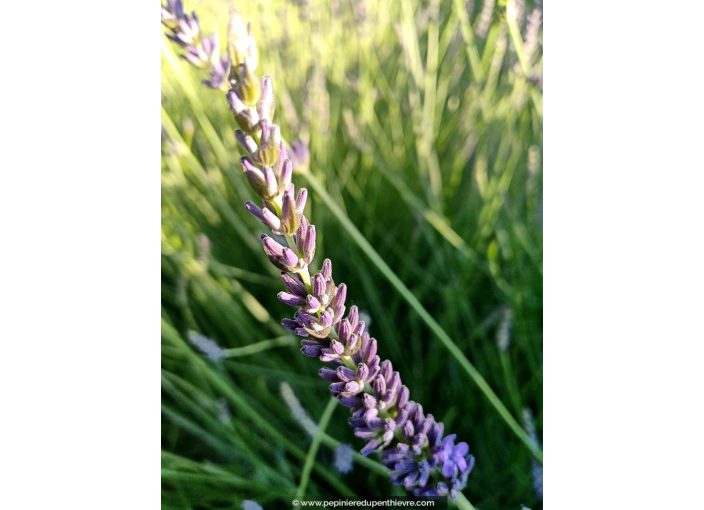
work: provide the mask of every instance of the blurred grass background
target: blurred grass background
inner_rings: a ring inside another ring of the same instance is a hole
[[[233,4],[251,22],[261,58],[256,74],[273,76],[277,106],[275,117],[286,140],[304,139],[310,146],[312,175],[471,361],[520,423],[526,408],[534,415],[539,438],[542,428],[542,38],[529,27],[543,7],[529,2],[510,3],[512,25],[502,2],[274,0]],[[178,49],[162,37],[162,503],[164,508],[242,508],[242,500],[255,500],[265,508],[288,508],[292,499],[328,499],[405,494],[372,462],[356,460],[352,473],[342,474],[334,469],[334,448],[342,442],[362,448],[347,424],[348,410],[334,406],[318,450],[283,398],[280,385],[286,382],[314,422],[319,423],[330,400],[328,384],[316,375],[322,363],[299,354],[298,342],[279,323],[293,311],[275,298],[283,285],[262,251],[258,237],[265,228],[246,212],[242,202],[255,199],[241,174],[234,122],[222,93],[199,85],[208,75],[177,58]],[[348,284],[348,303],[371,315],[370,333],[378,339],[381,358],[389,358],[416,400],[469,446],[477,461],[464,493],[478,509],[543,508],[533,489],[530,453],[459,365],[318,196],[302,174],[293,181],[311,191],[307,213],[319,232],[315,271],[325,257],[332,259],[334,280]],[[225,42],[229,3],[214,1],[186,1],[185,11],[196,11],[206,32],[216,31]],[[212,362],[188,340],[198,333],[229,350],[225,359]]]

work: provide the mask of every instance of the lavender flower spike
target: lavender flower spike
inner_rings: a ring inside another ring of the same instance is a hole
[[[292,162],[274,119],[274,91],[272,79],[267,76],[261,81],[253,74],[257,64],[256,44],[250,30],[236,13],[232,11],[228,39],[231,63],[230,88],[225,97],[241,130],[235,135],[251,157],[242,157],[241,164],[250,186],[262,202],[261,207],[248,201],[246,209],[276,235],[285,238],[285,244],[263,233],[261,240],[269,261],[281,270],[286,290],[278,294],[280,300],[296,309],[292,319],[284,319],[283,326],[302,336],[300,352],[328,364],[318,374],[330,384],[330,392],[352,413],[349,421],[355,435],[366,442],[360,454],[380,453],[382,463],[389,468],[391,481],[418,496],[449,496],[454,500],[465,486],[475,461],[466,442],[455,443],[456,435],[444,436],[444,425],[435,421],[431,414],[425,414],[421,405],[409,399],[409,391],[390,361],[381,359],[377,352],[379,343],[367,333],[356,306],[346,307],[347,285],[334,283],[331,260],[326,259],[317,273],[311,276],[309,268],[316,251],[316,230],[304,214],[308,191],[301,189],[297,194],[291,179],[292,167],[305,164],[308,156],[305,146],[294,144],[292,151],[297,162]]]

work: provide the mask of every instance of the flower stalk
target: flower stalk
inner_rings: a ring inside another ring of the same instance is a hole
[[[304,355],[318,358],[327,365],[318,372],[329,384],[333,396],[353,413],[349,421],[356,436],[367,442],[360,453],[364,456],[380,452],[382,463],[389,469],[392,483],[403,486],[417,496],[449,496],[456,499],[475,463],[466,442],[455,444],[456,434],[444,436],[444,425],[423,411],[423,407],[410,399],[409,391],[388,359],[382,361],[377,352],[378,342],[367,333],[356,306],[346,307],[347,286],[334,282],[331,261],[326,259],[317,273],[311,275],[309,269],[316,252],[316,230],[304,214],[308,191],[302,188],[297,193],[291,180],[293,164],[273,117],[275,110],[273,80],[268,76],[258,79],[255,73],[257,66],[257,48],[250,27],[246,27],[236,12],[232,12],[229,28],[230,87],[226,99],[239,128],[236,132],[236,138],[249,155],[241,158],[241,166],[249,184],[261,202],[261,206],[247,201],[245,208],[271,230],[273,237],[262,233],[261,240],[265,254],[280,271],[286,291],[279,292],[278,299],[296,309],[292,319],[284,319],[283,325],[302,337],[301,350]]]

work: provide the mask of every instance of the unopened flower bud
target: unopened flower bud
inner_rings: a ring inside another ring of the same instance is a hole
[[[227,100],[233,115],[239,127],[246,133],[254,133],[259,122],[259,118],[255,109],[246,105],[239,96],[237,91],[235,89],[231,89],[226,93]]]
[[[261,86],[258,79],[247,65],[243,63],[244,64],[239,64],[237,76],[237,84],[234,86],[238,96],[243,103],[248,106],[255,106],[260,98],[261,90]]]
[[[275,110],[275,104],[273,86],[272,80],[270,76],[264,76],[261,81],[261,96],[257,105],[257,109],[260,119],[265,119],[271,122],[273,118]]]
[[[263,119],[260,123],[261,129],[260,145],[255,156],[256,161],[261,165],[267,167],[274,166],[278,159],[280,154],[280,128]]]

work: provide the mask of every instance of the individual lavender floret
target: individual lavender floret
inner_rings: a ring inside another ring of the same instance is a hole
[[[263,510],[263,509],[257,502],[250,500],[244,500],[243,503],[243,510]]]
[[[342,444],[335,449],[334,458],[334,465],[338,472],[342,474],[347,474],[353,470],[353,449],[351,445],[347,444]]]
[[[468,471],[471,467],[466,458],[469,452],[468,444],[464,442],[454,445],[454,441],[457,435],[453,434],[444,438],[442,449],[438,453],[440,459],[443,463],[443,475],[449,478],[455,477],[460,473]],[[473,456],[470,461],[473,462]]]
[[[204,336],[192,331],[189,331],[189,341],[211,359],[211,360],[216,361],[226,357],[226,350],[222,348],[214,341]]]

